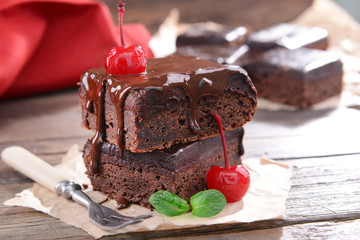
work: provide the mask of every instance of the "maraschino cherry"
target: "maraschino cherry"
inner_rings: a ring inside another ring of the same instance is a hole
[[[140,46],[135,44],[125,48],[125,44],[123,30],[123,17],[125,10],[125,4],[120,0],[118,4],[118,12],[120,31],[120,47],[115,47],[110,50],[105,56],[105,67],[107,72],[113,75],[120,75],[139,74],[145,72],[147,63],[146,55],[144,51]]]
[[[227,202],[234,202],[238,201],[242,199],[246,193],[249,187],[250,183],[250,175],[247,169],[241,165],[231,166],[230,165],[228,157],[227,150],[224,133],[222,125],[221,117],[217,114],[212,114],[218,124],[220,131],[224,152],[225,162],[225,169],[218,166],[215,166],[210,169],[207,175],[207,185],[209,189],[214,189],[218,190],[223,193],[226,198]]]

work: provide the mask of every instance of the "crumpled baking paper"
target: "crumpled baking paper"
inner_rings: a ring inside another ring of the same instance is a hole
[[[250,188],[245,196],[241,201],[234,203],[228,203],[222,212],[216,216],[208,218],[203,218],[197,217],[189,213],[174,217],[168,217],[135,204],[131,204],[129,208],[120,210],[121,214],[136,216],[142,214],[147,214],[152,212],[156,215],[137,224],[131,225],[119,230],[110,232],[104,231],[98,228],[89,221],[87,209],[77,203],[58,196],[53,192],[45,188],[38,184],[17,194],[13,199],[7,200],[4,204],[8,206],[20,206],[29,207],[57,218],[66,223],[82,229],[96,238],[106,235],[113,235],[127,232],[144,231],[165,230],[200,226],[205,225],[242,222],[250,222],[260,220],[279,218],[284,217],[285,213],[286,200],[291,186],[291,170],[289,166],[284,164],[269,160],[264,158],[258,159],[243,159],[243,165],[250,171],[251,181]],[[107,199],[107,196],[101,192],[93,191],[90,182],[85,173],[85,168],[81,154],[76,146],[73,146],[64,158],[62,163],[56,166],[58,170],[64,173],[71,179],[81,185],[86,184],[90,187],[84,191],[96,202],[101,202]],[[116,210],[118,204],[113,200],[107,200],[103,204]]]

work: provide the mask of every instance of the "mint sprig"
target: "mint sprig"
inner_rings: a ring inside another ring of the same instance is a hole
[[[209,217],[214,216],[221,212],[225,206],[226,204],[226,198],[220,191],[213,189],[210,190],[202,191],[198,193],[191,197],[190,202],[190,203],[192,207],[192,212],[195,216],[202,217]]]
[[[149,199],[150,204],[155,208],[158,212],[167,216],[175,216],[180,215],[188,211],[190,208],[186,201],[175,194],[172,193],[168,191],[158,191],[151,195]]]
[[[222,211],[226,204],[226,198],[220,191],[213,189],[200,192],[191,197],[190,202],[193,215],[200,217],[210,217],[216,215]],[[167,191],[159,191],[153,194],[152,194],[149,200],[150,203],[158,212],[167,216],[175,216],[180,215],[190,210],[190,207],[184,199],[182,199],[177,195]]]

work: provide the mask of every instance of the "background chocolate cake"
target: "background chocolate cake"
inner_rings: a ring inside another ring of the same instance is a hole
[[[297,49],[303,47],[315,49],[326,50],[328,46],[328,33],[325,29],[316,27],[312,27],[300,26],[292,24],[285,23],[281,23],[265,29],[253,33],[246,39],[246,43],[252,50],[259,51],[264,51],[269,50],[280,47],[290,49]]]
[[[281,23],[252,33],[245,36],[245,43],[241,46],[221,45],[195,44],[186,46],[178,45],[176,55],[195,55],[216,62],[223,64],[234,64],[244,67],[248,72],[254,84],[258,91],[259,97],[276,102],[294,106],[301,108],[307,108],[311,106],[341,93],[342,89],[342,64],[339,56],[333,53],[322,51],[327,49],[329,41],[328,37],[328,33],[324,28],[302,26],[286,23]],[[206,34],[202,38],[211,37]]]
[[[333,96],[340,94],[342,89],[342,78],[343,74],[342,63],[337,54],[320,50],[316,50],[304,48],[293,50],[283,48],[269,51],[262,54],[251,63],[243,66],[249,73],[258,91],[260,97],[272,100],[272,101],[286,104],[296,106],[300,108],[305,108],[320,102]]]
[[[183,46],[206,45],[214,46],[215,45],[237,45],[237,46],[245,44],[245,40],[249,34],[249,29],[243,26],[233,28],[225,27],[218,29],[209,29],[197,28],[197,27],[189,29],[189,30],[181,34],[177,37],[176,44],[177,47]]]

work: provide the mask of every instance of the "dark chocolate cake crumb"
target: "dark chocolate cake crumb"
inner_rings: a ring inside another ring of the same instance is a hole
[[[130,203],[137,203],[145,207],[151,208],[148,199],[154,192],[162,190],[169,191],[178,195],[189,202],[191,196],[198,192],[206,189],[206,177],[207,173],[211,167],[216,165],[223,166],[224,162],[223,152],[220,136],[215,137],[191,143],[177,145],[165,150],[158,150],[148,153],[135,153],[125,150],[123,158],[119,158],[119,150],[115,145],[105,142],[101,149],[99,171],[95,174],[87,172],[94,188],[107,194],[112,198],[119,202],[125,199]],[[242,144],[240,140],[243,133],[242,129],[238,129],[226,133],[230,163],[237,166],[240,162],[239,146]],[[88,166],[91,161],[89,142],[85,145],[84,158],[85,165]]]

